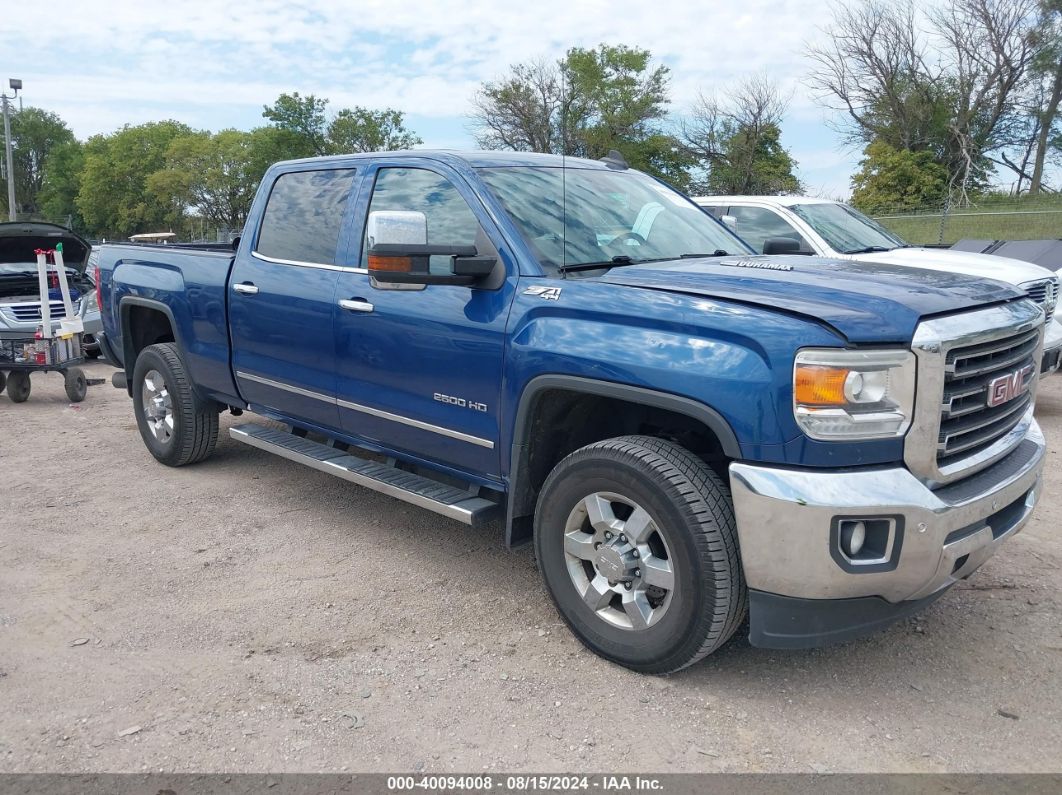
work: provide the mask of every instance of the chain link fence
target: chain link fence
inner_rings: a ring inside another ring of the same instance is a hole
[[[1008,240],[1062,239],[1062,196],[1031,199],[998,198],[979,201],[969,206],[938,207],[874,212],[870,214],[880,223],[912,244],[951,245],[963,239]]]

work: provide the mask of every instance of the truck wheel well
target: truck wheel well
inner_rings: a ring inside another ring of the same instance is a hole
[[[698,420],[677,412],[614,398],[559,390],[549,390],[538,396],[533,412],[528,443],[529,482],[536,493],[557,463],[573,451],[595,442],[623,435],[642,435],[669,439],[684,447],[710,464],[720,464],[726,460],[719,438]]]
[[[515,441],[522,446],[511,494],[509,540],[512,545],[530,539],[530,521],[539,491],[553,468],[567,455],[589,444],[620,436],[639,435],[668,439],[684,447],[703,460],[726,481],[728,456],[718,435],[701,420],[677,411],[613,397],[561,389],[547,389],[535,395],[526,422],[526,437]]]
[[[169,317],[162,311],[148,306],[132,305],[123,314],[123,342],[125,350],[125,366],[127,373],[131,373],[137,357],[144,348],[157,343],[176,341]]]

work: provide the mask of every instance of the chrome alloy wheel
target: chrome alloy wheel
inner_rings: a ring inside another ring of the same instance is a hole
[[[148,427],[157,440],[166,444],[172,437],[174,430],[174,415],[171,397],[163,376],[159,371],[152,369],[146,373],[142,386],[142,397],[143,413],[147,421]]]
[[[616,493],[594,492],[579,502],[569,515],[564,532],[564,549],[567,568],[573,584],[585,603],[603,620],[621,629],[640,630],[653,626],[663,617],[671,603],[675,587],[675,576],[665,536],[648,512],[632,500]]]

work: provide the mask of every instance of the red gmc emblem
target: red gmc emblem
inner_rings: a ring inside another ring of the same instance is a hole
[[[988,383],[987,407],[994,407],[1010,401],[1020,396],[1028,389],[1029,383],[1026,378],[1034,369],[1033,365],[1029,364],[1019,370],[1009,374],[998,377]]]

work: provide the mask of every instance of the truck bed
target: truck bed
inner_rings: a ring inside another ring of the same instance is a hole
[[[231,373],[228,325],[227,285],[234,255],[231,247],[123,243],[101,245],[98,263],[104,308],[104,328],[110,353],[124,365],[123,325],[119,307],[125,304],[125,312],[137,311],[138,306],[160,308],[170,316],[175,336],[185,354],[190,372],[197,387],[205,396],[223,403],[238,402],[238,393]]]

